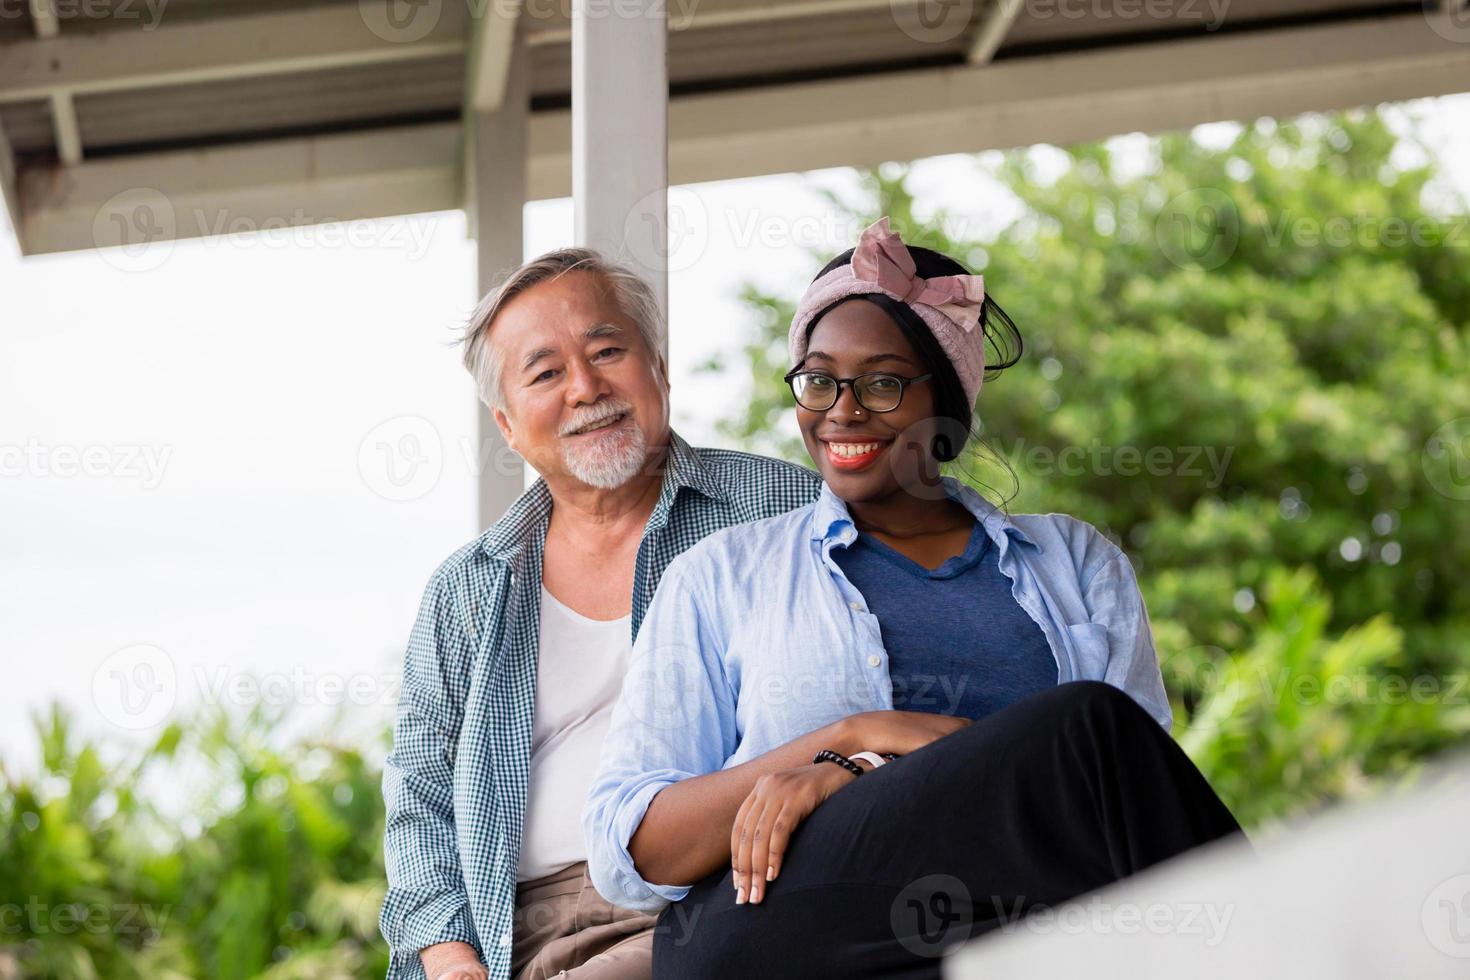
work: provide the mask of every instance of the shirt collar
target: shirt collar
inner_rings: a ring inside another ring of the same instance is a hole
[[[538,478],[481,537],[481,547],[488,556],[499,559],[513,558],[533,534],[542,533],[549,522],[553,501],[549,488],[543,479]],[[728,491],[721,486],[693,448],[676,433],[670,430],[669,448],[662,469],[662,484],[659,499],[648,523],[658,527],[665,525],[680,490],[687,487],[718,502],[729,503]]]
[[[671,509],[678,491],[687,487],[719,503],[730,503],[727,489],[719,483],[704,462],[689,444],[671,430],[669,448],[659,503]]]
[[[998,508],[987,500],[974,488],[952,477],[945,476],[941,479],[947,495],[962,504],[982,525],[991,539],[998,545],[1008,536],[1034,547],[1039,555],[1045,550]],[[856,530],[845,502],[824,482],[814,507],[811,534],[813,540],[848,544],[856,538]]]

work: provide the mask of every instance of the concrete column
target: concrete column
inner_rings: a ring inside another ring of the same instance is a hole
[[[628,265],[649,280],[667,319],[668,242],[667,197],[668,171],[668,90],[666,5],[659,0],[626,0],[615,5],[592,0],[574,0],[572,10],[572,168],[576,244],[596,249]],[[665,334],[663,347],[667,357],[668,339]]]
[[[477,241],[477,298],[494,288],[506,274],[524,262],[523,211],[526,199],[527,122],[529,98],[525,44],[518,39],[512,48],[504,99],[497,109],[487,112],[468,110],[466,164],[467,217],[470,231]],[[477,447],[484,466],[479,476],[478,519],[482,529],[494,523],[523,490],[525,476],[524,464],[510,455],[488,409],[482,403],[478,405]]]

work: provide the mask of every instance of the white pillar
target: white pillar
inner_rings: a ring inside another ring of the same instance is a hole
[[[646,277],[658,298],[667,324],[667,271],[668,94],[666,5],[660,0],[625,0],[614,5],[592,0],[572,0],[572,163],[575,239],[578,244],[597,249]]]
[[[468,225],[477,243],[477,297],[484,295],[508,273],[523,262],[523,212],[526,196],[527,126],[529,94],[524,43],[518,40],[512,48],[503,103],[490,112],[467,111],[465,157]],[[481,402],[478,407],[477,446],[483,466],[479,476],[478,517],[481,529],[493,524],[522,492],[525,473],[524,464],[510,453],[488,409]]]

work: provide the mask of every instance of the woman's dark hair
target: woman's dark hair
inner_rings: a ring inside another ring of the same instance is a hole
[[[822,310],[806,326],[807,342],[820,319],[834,307],[849,300],[863,300],[878,306],[896,323],[933,379],[936,416],[953,422],[953,426],[942,426],[933,446],[934,455],[941,462],[950,462],[959,456],[972,431],[974,406],[969,401],[954,366],[926,324],[909,305],[880,293],[843,297]],[[985,380],[990,380],[1019,361],[1023,348],[1020,333],[1009,317],[986,293],[980,319],[987,346]],[[915,263],[917,275],[926,278],[970,274],[969,270],[949,256],[924,247],[909,245],[908,250]],[[817,275],[818,279],[835,269],[850,264],[854,249],[849,249],[830,261]]]

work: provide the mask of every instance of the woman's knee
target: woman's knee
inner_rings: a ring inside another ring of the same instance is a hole
[[[1038,750],[1050,740],[1073,744],[1080,738],[1088,735],[1096,737],[1111,733],[1130,733],[1134,727],[1159,727],[1141,706],[1126,692],[1102,681],[1084,680],[1060,684],[1015,703],[992,716],[997,733],[987,734],[982,730],[974,732],[973,738],[986,739],[998,734],[1006,742],[1027,744]],[[970,727],[980,729],[986,718]]]
[[[1168,737],[1148,712],[1123,690],[1101,681],[1085,680],[1064,683],[1038,697],[1049,696],[1049,701],[1033,720],[1038,726],[1052,731],[1058,739],[1074,744],[1080,741],[1098,745],[1105,744],[1115,745],[1148,743],[1160,737],[1167,741]]]
[[[1035,697],[1047,698],[1051,707],[1055,710],[1068,714],[1119,716],[1133,719],[1140,715],[1147,719],[1147,713],[1129,694],[1106,682],[1094,680],[1080,680],[1061,684]]]

